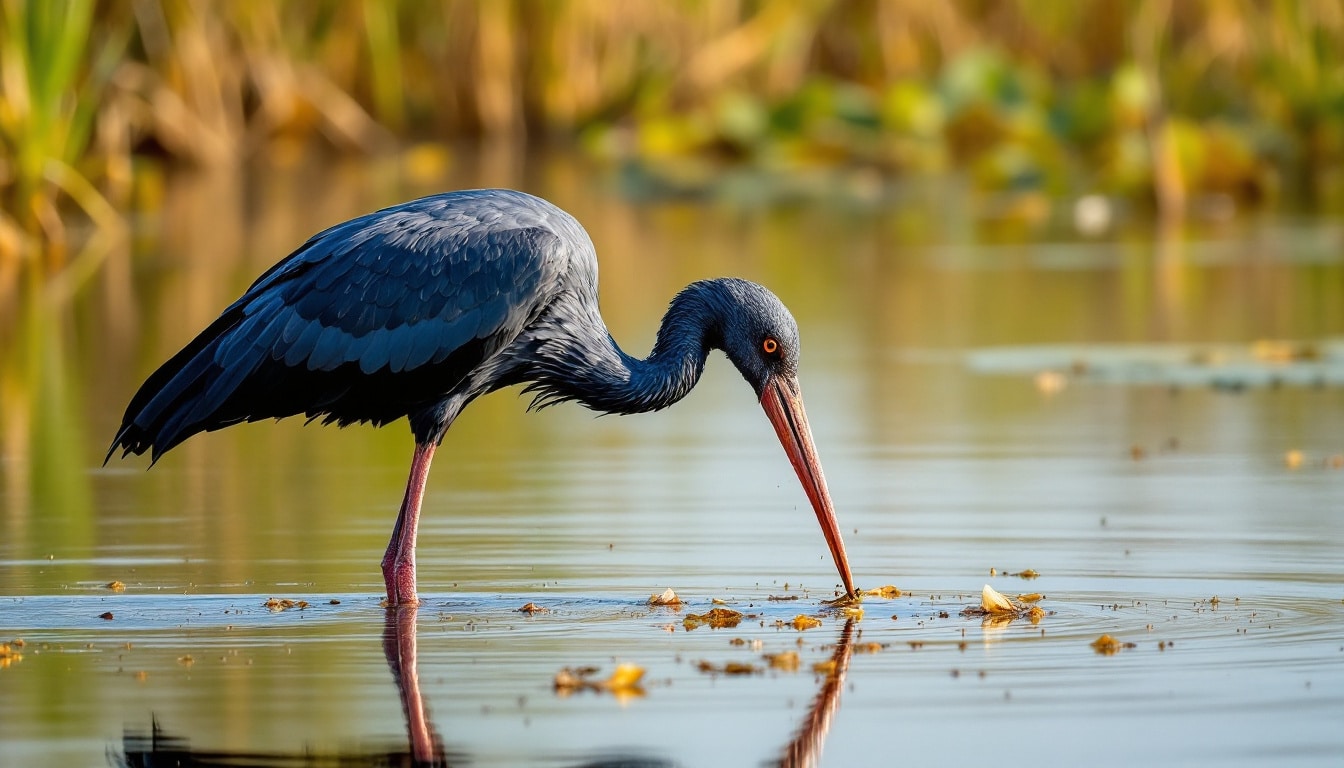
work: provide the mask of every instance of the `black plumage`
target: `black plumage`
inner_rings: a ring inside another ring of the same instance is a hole
[[[390,603],[414,600],[414,530],[430,456],[459,412],[476,397],[502,387],[524,384],[536,408],[572,399],[603,412],[633,413],[671,406],[695,385],[712,348],[723,349],[749,382],[779,430],[789,430],[801,453],[791,452],[849,589],[851,585],[837,533],[828,530],[822,507],[831,508],[817,464],[810,482],[800,461],[814,455],[797,391],[798,332],[794,319],[774,295],[754,283],[728,278],[693,283],[673,299],[648,359],[627,356],[610,336],[597,308],[597,259],[589,235],[569,214],[539,198],[509,190],[472,190],[426,197],[363,216],[324,230],[261,276],[205,330],[149,377],[132,399],[107,455],[150,452],[153,461],[192,435],[242,422],[302,414],[325,423],[382,425],[406,416],[418,446],[408,491],[384,565]],[[777,421],[772,398],[780,400]]]

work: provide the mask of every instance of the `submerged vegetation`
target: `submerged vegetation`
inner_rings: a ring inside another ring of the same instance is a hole
[[[153,162],[225,168],[246,161],[286,163],[315,144],[336,152],[374,152],[463,141],[569,143],[625,163],[644,184],[680,194],[702,192],[729,166],[781,178],[803,172],[846,173],[862,193],[892,178],[957,170],[1004,215],[1032,219],[1054,199],[1098,195],[1179,219],[1186,212],[1222,215],[1287,196],[1316,205],[1337,206],[1344,196],[1344,10],[1336,0],[1252,2],[1248,0],[906,3],[883,0],[665,0],[643,3],[505,1],[216,3],[199,0],[0,0],[0,263],[40,241],[61,243],[72,207],[106,229],[135,201],[134,171]]]

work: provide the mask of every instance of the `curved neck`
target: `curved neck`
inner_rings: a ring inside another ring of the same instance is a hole
[[[651,354],[645,359],[634,358],[621,350],[594,309],[571,327],[574,337],[550,339],[540,348],[545,361],[534,369],[533,383],[523,391],[537,393],[531,407],[538,408],[573,399],[592,409],[608,413],[628,414],[659,410],[680,401],[698,382],[711,349],[722,345],[716,302],[704,283],[696,283],[676,295],[663,318]],[[577,302],[577,306],[593,306],[586,302]]]

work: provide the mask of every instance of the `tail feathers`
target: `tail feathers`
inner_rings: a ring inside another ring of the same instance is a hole
[[[212,427],[209,416],[231,392],[221,392],[210,385],[219,378],[222,369],[215,361],[215,351],[224,335],[241,319],[241,312],[227,312],[165,363],[147,379],[128,405],[121,425],[104,459],[104,465],[120,448],[123,457],[131,454],[140,455],[150,450],[152,462],[156,462],[164,453],[194,434]]]

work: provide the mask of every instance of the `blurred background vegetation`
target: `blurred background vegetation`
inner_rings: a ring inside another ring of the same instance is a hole
[[[0,0],[0,266],[37,251],[59,260],[71,225],[116,233],[140,206],[155,206],[153,173],[165,167],[285,166],[316,153],[398,153],[429,176],[472,141],[527,149],[560,144],[612,162],[637,189],[655,194],[702,195],[730,173],[746,174],[771,194],[812,194],[799,178],[842,175],[844,194],[871,199],[900,176],[958,173],[1003,216],[1029,222],[1043,218],[1059,200],[1084,201],[1074,212],[1082,229],[1119,207],[1174,221],[1192,216],[1225,217],[1286,201],[1320,210],[1344,205],[1344,5],[1335,0],[960,0],[936,3],[898,0],[594,0],[213,2],[206,0]]]

